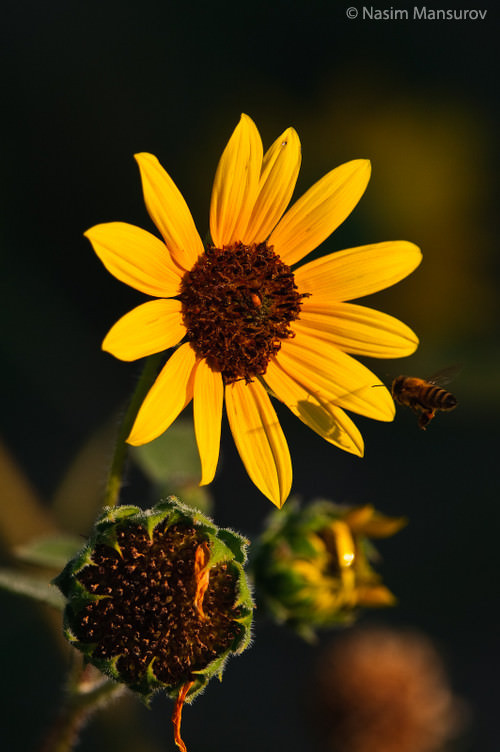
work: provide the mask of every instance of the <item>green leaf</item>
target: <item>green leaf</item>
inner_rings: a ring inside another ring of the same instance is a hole
[[[45,603],[62,611],[66,602],[61,593],[46,580],[3,567],[0,571],[0,587],[11,592],[30,598],[36,601]]]
[[[59,535],[35,539],[15,548],[15,553],[17,558],[24,562],[57,569],[62,569],[70,559],[72,559],[83,544],[83,540],[74,536],[59,534]]]
[[[160,484],[168,483],[174,486],[183,485],[199,477],[200,473],[200,463],[197,449],[192,421],[186,420],[179,420],[162,435],[153,441],[142,446],[131,448],[131,455],[146,475],[153,481]]]

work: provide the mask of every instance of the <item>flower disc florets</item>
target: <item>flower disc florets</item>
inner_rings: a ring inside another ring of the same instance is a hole
[[[135,507],[122,507],[106,510],[96,524],[89,543],[58,577],[56,583],[68,600],[65,612],[66,637],[95,665],[108,675],[148,697],[155,689],[164,688],[172,697],[177,697],[180,687],[190,683],[189,700],[203,688],[214,673],[221,673],[224,662],[231,653],[239,653],[248,645],[252,605],[243,570],[246,541],[231,531],[218,529],[207,517],[171,499],[145,512]]]
[[[226,384],[242,379],[247,381],[266,372],[269,359],[279,351],[283,339],[293,336],[289,323],[299,317],[301,299],[306,296],[297,292],[292,271],[266,243],[247,245],[237,243],[220,249],[210,246],[183,278],[181,285],[182,314],[187,333],[187,337],[199,358],[205,358],[212,369],[221,372]]]
[[[390,536],[407,523],[403,518],[391,518],[380,515],[372,506],[358,507],[339,506],[327,501],[318,501],[302,509],[296,504],[291,504],[272,517],[267,530],[254,546],[253,567],[258,595],[273,617],[280,622],[286,622],[306,638],[313,637],[315,629],[353,622],[359,607],[392,605],[395,599],[369,563],[374,550],[369,538]]]

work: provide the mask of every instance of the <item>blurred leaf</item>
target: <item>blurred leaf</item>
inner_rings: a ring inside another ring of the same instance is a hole
[[[20,546],[16,547],[15,552],[16,557],[25,562],[42,566],[54,568],[59,570],[63,568],[70,559],[82,548],[83,542],[80,538],[73,536],[61,534],[61,535],[36,539]]]
[[[46,580],[34,576],[21,573],[15,570],[5,568],[0,570],[0,587],[11,592],[19,594],[62,610],[65,605],[65,599],[59,591]]]
[[[195,438],[193,425],[191,421],[179,420],[162,435],[153,441],[145,445],[132,448],[131,455],[145,474],[154,482],[163,486],[166,483],[176,486],[184,485],[200,476],[200,463]]]
[[[23,543],[35,536],[48,535],[54,533],[57,528],[50,514],[44,506],[36,491],[30,483],[8,447],[0,440],[0,477],[2,481],[2,486],[0,506],[0,535],[9,547]]]
[[[90,435],[86,439],[72,459],[58,486],[52,502],[52,509],[54,516],[57,520],[59,528],[76,534],[85,533],[91,528],[95,518],[99,513],[102,506],[103,495],[108,468],[112,455],[117,432],[117,419],[115,415],[112,420],[101,426]]]

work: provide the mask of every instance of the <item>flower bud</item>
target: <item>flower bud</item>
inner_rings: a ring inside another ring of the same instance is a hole
[[[272,516],[268,529],[256,543],[252,562],[258,596],[272,616],[279,622],[286,622],[307,639],[311,639],[316,629],[353,622],[360,607],[391,606],[396,600],[370,564],[376,552],[368,536],[383,537],[394,534],[407,522],[402,518],[390,518],[380,514],[371,506],[359,507],[339,506],[327,501],[317,501],[302,509],[294,503]]]

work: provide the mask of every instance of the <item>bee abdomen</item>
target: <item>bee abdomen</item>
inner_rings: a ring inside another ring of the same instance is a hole
[[[457,406],[457,401],[454,395],[437,386],[433,386],[428,391],[426,395],[426,401],[429,406],[444,410],[449,410]]]

